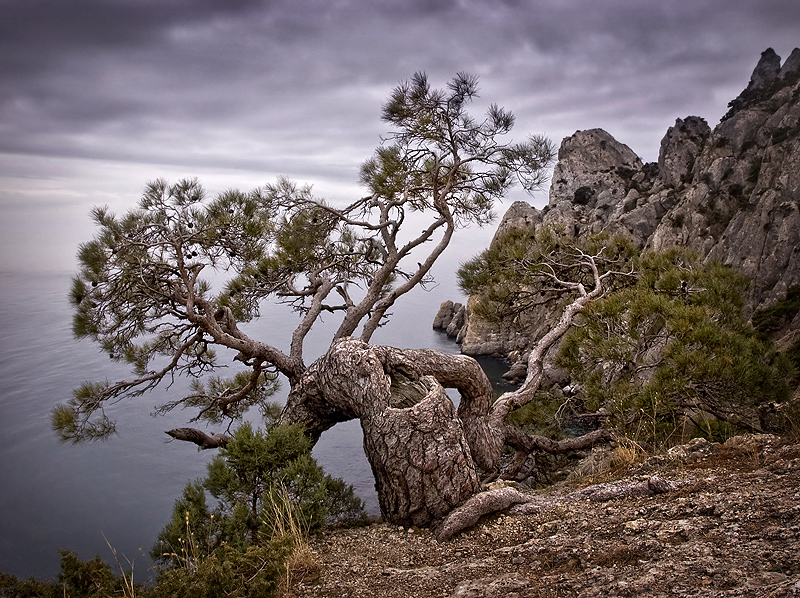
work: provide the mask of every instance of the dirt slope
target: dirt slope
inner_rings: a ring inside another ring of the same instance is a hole
[[[445,544],[436,543],[429,531],[379,524],[363,528],[326,532],[312,540],[312,548],[321,566],[319,577],[293,584],[292,596],[355,597],[479,597],[732,596],[787,597],[800,594],[800,446],[769,436],[736,438],[721,446],[701,441],[633,466],[616,483],[634,483],[653,476],[686,483],[678,490],[653,497],[627,497],[605,502],[578,501],[545,509],[534,515],[496,515]],[[573,486],[548,490],[548,496],[575,491]]]

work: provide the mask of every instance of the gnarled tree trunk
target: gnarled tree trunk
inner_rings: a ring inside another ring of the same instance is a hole
[[[503,448],[508,445],[516,451],[507,472],[513,478],[524,466],[530,454],[537,449],[557,454],[580,449],[611,438],[611,431],[599,430],[578,438],[558,441],[528,434],[506,422],[510,413],[532,401],[541,383],[544,355],[571,326],[574,318],[591,301],[603,295],[602,280],[612,272],[599,273],[594,257],[577,251],[579,262],[593,273],[594,286],[588,291],[582,283],[562,281],[554,273],[546,274],[557,285],[577,291],[579,296],[566,306],[557,324],[531,349],[526,379],[520,388],[495,400],[488,378],[474,359],[461,355],[450,355],[432,350],[404,350],[370,344],[365,340],[348,337],[336,339],[325,355],[306,368],[292,370],[290,394],[281,416],[281,423],[302,423],[313,439],[337,423],[359,418],[364,436],[364,448],[374,475],[382,515],[392,523],[418,525],[441,524],[450,513],[458,509],[460,515],[446,524],[448,537],[457,531],[458,522],[475,520],[488,509],[508,502],[491,497],[472,499],[481,492],[481,472],[490,480],[498,476]],[[457,411],[443,387],[456,388],[462,397]]]
[[[313,430],[315,434],[343,419],[359,418],[364,435],[364,448],[374,474],[381,510],[386,519],[399,524],[423,526],[441,518],[480,490],[479,475],[462,421],[457,415],[452,402],[434,376],[419,374],[426,369],[421,355],[417,355],[418,364],[395,349],[370,345],[354,338],[346,338],[335,343],[327,354],[308,369],[322,393],[296,392],[294,388],[283,414],[283,422],[300,421],[307,424],[307,413],[314,413]],[[431,359],[443,355],[430,351]]]
[[[473,521],[493,508],[501,509],[520,500],[514,492],[510,504],[494,495],[471,500],[482,493],[481,476],[491,480],[498,475],[503,447],[509,445],[517,452],[510,469],[515,474],[518,457],[536,450],[561,453],[587,447],[611,436],[607,430],[599,430],[578,438],[559,441],[531,435],[509,424],[498,413],[508,414],[513,408],[512,403],[524,404],[533,394],[531,385],[495,400],[490,382],[477,362],[469,356],[448,354],[426,349],[405,350],[375,345],[350,337],[334,341],[328,352],[291,381],[291,389],[280,419],[281,423],[302,423],[313,440],[338,422],[359,419],[363,432],[365,452],[372,469],[382,515],[389,522],[404,525],[447,527],[442,537],[451,537],[464,522]],[[168,431],[173,438],[195,442],[200,446],[222,446],[228,438],[220,435],[210,436],[194,429],[186,428]],[[457,389],[462,397],[457,410],[445,391],[445,387]],[[538,385],[541,376],[533,375],[528,378]],[[531,370],[538,371],[538,364],[530,363]]]
[[[396,524],[424,526],[438,522],[481,491],[480,474],[493,474],[499,467],[502,448],[509,440],[520,450],[521,436],[526,436],[529,450],[542,449],[552,452],[564,452],[591,445],[608,435],[593,433],[581,440],[561,444],[541,438],[526,435],[520,430],[511,433],[507,423],[495,416],[492,386],[475,359],[461,355],[450,355],[431,350],[402,350],[384,346],[373,346],[352,337],[335,342],[328,353],[309,368],[302,383],[294,386],[282,416],[284,423],[303,422],[315,436],[342,420],[359,418],[364,435],[364,448],[374,475],[381,510],[385,519]],[[461,399],[457,412],[443,386],[458,388]]]

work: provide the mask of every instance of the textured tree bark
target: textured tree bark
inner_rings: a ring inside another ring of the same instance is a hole
[[[533,498],[511,487],[504,487],[480,493],[472,497],[465,503],[458,508],[451,511],[448,515],[434,531],[437,540],[441,542],[448,540],[461,531],[475,525],[482,516],[504,510],[515,504],[528,503]]]
[[[537,450],[559,453],[583,448],[610,437],[608,431],[597,431],[583,437],[556,442],[543,437],[531,436],[507,423],[497,416],[498,402],[494,400],[490,382],[475,360],[464,355],[450,355],[431,350],[402,350],[390,347],[371,345],[354,337],[339,340],[294,383],[281,418],[282,423],[302,422],[314,439],[338,422],[359,418],[364,436],[364,448],[373,473],[382,514],[386,520],[397,524],[423,526],[439,523],[459,507],[463,521],[477,520],[487,508],[496,510],[508,507],[503,500],[488,499],[469,502],[472,497],[480,496],[480,476],[498,471],[503,447],[508,443],[521,455]],[[457,388],[461,395],[458,411],[444,391],[444,387]]]
[[[602,282],[611,272],[600,274],[594,257],[576,252],[579,263],[592,271],[595,286],[588,291],[581,282],[560,281],[553,267],[542,274],[561,288],[577,292],[579,296],[566,306],[558,322],[530,351],[526,378],[521,387],[495,400],[488,378],[474,359],[461,355],[448,355],[434,350],[404,350],[367,344],[374,327],[366,326],[363,338],[341,337],[350,327],[342,328],[327,353],[306,369],[299,357],[280,370],[290,377],[291,390],[280,419],[281,423],[302,423],[313,440],[338,422],[359,418],[364,436],[364,447],[374,475],[382,515],[390,522],[421,526],[433,524],[445,530],[439,537],[447,537],[491,511],[504,509],[524,495],[509,491],[486,495],[480,493],[480,473],[498,476],[503,448],[508,445],[516,451],[505,473],[512,478],[524,468],[534,450],[556,453],[570,452],[612,438],[608,430],[599,430],[577,438],[558,441],[528,434],[506,422],[510,413],[533,400],[542,380],[544,358],[548,350],[569,330],[576,315],[604,292]],[[442,387],[457,388],[462,396],[457,411]],[[377,321],[390,302],[377,304]]]
[[[474,525],[482,516],[507,509],[516,514],[532,514],[553,506],[583,500],[595,502],[604,502],[629,496],[649,496],[671,492],[695,482],[691,479],[676,481],[670,481],[654,476],[644,481],[618,484],[612,483],[603,483],[590,486],[562,496],[542,497],[523,493],[511,487],[504,487],[487,490],[472,497],[467,502],[451,512],[434,530],[438,541],[447,541],[460,532]]]
[[[450,355],[432,350],[404,350],[383,346],[374,346],[355,338],[346,338],[335,342],[326,354],[295,379],[281,417],[281,423],[302,423],[314,439],[338,422],[359,418],[364,436],[364,449],[373,473],[381,511],[386,520],[401,525],[434,526],[439,540],[445,540],[474,523],[484,515],[531,501],[532,497],[508,487],[481,493],[480,475],[499,471],[502,447],[508,443],[523,457],[536,450],[559,453],[580,449],[611,437],[608,430],[599,430],[580,437],[556,441],[540,436],[532,436],[496,417],[496,406],[490,381],[475,360],[464,355]],[[167,431],[173,438],[194,442],[204,449],[223,446],[230,439],[223,435],[211,435],[189,427]],[[444,390],[444,386],[458,389],[461,399],[457,410]]]
[[[385,518],[396,524],[425,526],[441,518],[480,489],[478,473],[463,426],[443,388],[433,376],[419,376],[413,369],[404,367],[404,361],[389,359],[398,354],[383,347],[377,349],[361,341],[350,338],[337,342],[324,358],[320,368],[320,387],[324,389],[325,396],[341,409],[350,409],[360,420],[364,436],[364,447],[374,475],[381,510]]]
[[[416,349],[404,350],[383,346],[374,346],[374,350],[389,371],[396,377],[398,372],[407,372],[413,377],[425,375],[432,376],[443,387],[457,389],[460,395],[459,405],[456,414],[463,426],[467,442],[476,465],[483,471],[493,471],[499,464],[502,448],[497,431],[490,426],[487,416],[493,401],[493,390],[490,382],[480,366],[473,358],[462,355],[454,355],[428,349]]]
[[[198,445],[199,449],[204,449],[219,448],[223,447],[230,441],[230,437],[224,434],[208,434],[200,430],[193,428],[176,428],[166,432],[166,434],[177,440],[188,441]]]

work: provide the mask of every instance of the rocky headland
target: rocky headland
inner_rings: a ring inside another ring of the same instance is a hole
[[[630,148],[602,129],[579,131],[562,141],[552,179],[548,205],[540,210],[522,201],[511,205],[499,225],[495,238],[514,228],[535,232],[548,228],[576,236],[603,231],[627,234],[642,248],[663,249],[677,245],[689,247],[704,256],[734,267],[753,280],[747,299],[750,312],[771,307],[784,298],[791,287],[800,283],[800,49],[795,49],[784,64],[771,48],[763,53],[746,89],[729,104],[730,110],[715,128],[696,115],[677,120],[662,139],[657,163],[644,163]],[[531,310],[522,328],[504,328],[472,315],[469,299],[466,306],[446,301],[433,324],[460,342],[464,354],[505,356],[524,373],[524,357],[532,342],[544,334],[558,314]],[[800,313],[773,335],[780,347],[788,347],[800,340]]]

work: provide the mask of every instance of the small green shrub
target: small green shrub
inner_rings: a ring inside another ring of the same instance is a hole
[[[717,442],[722,443],[735,436],[747,433],[748,431],[728,421],[722,420],[705,415],[694,422],[696,425],[696,430],[695,435],[706,439],[712,442]]]
[[[565,401],[565,397],[561,394],[547,389],[543,389],[537,392],[533,401],[521,408],[511,413],[508,421],[514,425],[526,428],[533,433],[559,439],[565,436],[564,430],[559,421],[558,413]]]
[[[564,340],[558,362],[580,386],[582,399],[589,405],[603,405],[612,414],[611,422],[625,434],[638,441],[657,446],[680,437],[685,415],[692,413],[706,414],[735,427],[757,426],[757,408],[764,403],[788,399],[791,368],[786,358],[757,336],[744,315],[744,296],[748,281],[731,269],[715,263],[706,263],[679,247],[668,251],[644,253],[640,261],[636,284],[600,299],[587,309],[582,325],[571,330]],[[725,435],[725,424],[708,424],[708,435]]]
[[[636,175],[638,171],[622,166],[616,168],[616,173],[628,183],[630,183],[631,178]]]
[[[144,595],[145,589],[139,585],[128,585],[127,580],[114,574],[110,566],[98,556],[84,562],[73,552],[59,549],[60,559],[60,569],[55,582],[38,581],[34,579],[20,580],[11,574],[0,573],[0,596],[10,598],[106,598],[112,596],[123,596]]]
[[[601,271],[626,272],[630,270],[638,252],[629,238],[621,235],[614,236],[604,233],[589,235],[576,239],[559,230],[544,230],[536,234],[524,229],[511,229],[504,234],[496,238],[488,249],[461,265],[457,273],[459,286],[466,294],[474,296],[471,314],[494,324],[516,328],[539,306],[554,307],[567,296],[552,284],[549,267],[553,268],[554,273],[591,285],[591,271],[575,265],[580,251],[590,255],[598,254],[597,264]],[[608,289],[626,284],[627,276],[614,274],[608,276],[605,283]]]
[[[175,504],[171,520],[160,534],[151,552],[152,558],[168,568],[206,558],[222,545],[243,550],[275,536],[277,528],[273,509],[277,493],[285,494],[291,509],[291,516],[305,532],[316,530],[327,524],[345,524],[364,520],[363,502],[354,495],[352,487],[327,475],[311,456],[311,442],[303,433],[302,427],[294,425],[273,426],[268,432],[253,429],[249,423],[244,423],[235,433],[232,439],[208,465],[208,477],[188,484]],[[206,498],[207,491],[217,504],[213,511],[209,509]]]
[[[207,478],[188,484],[174,506],[172,517],[151,551],[151,556],[161,565],[151,597],[208,597],[217,596],[252,597],[273,596],[293,578],[315,568],[315,564],[305,539],[308,533],[325,525],[364,522],[363,502],[354,495],[352,486],[326,475],[311,455],[311,443],[299,425],[272,426],[266,433],[245,423],[234,434],[232,439],[209,464]],[[217,504],[213,511],[208,507],[207,492]]]
[[[285,562],[294,546],[291,538],[283,537],[256,545],[252,545],[240,550],[223,544],[211,554],[201,559],[192,568],[178,567],[162,570],[158,574],[155,587],[148,591],[146,598],[215,598],[221,596],[236,598],[267,598],[275,596],[285,570]]]
[[[800,340],[798,340],[789,347],[784,353],[787,358],[793,366],[794,370],[793,382],[795,385],[800,384]]]

